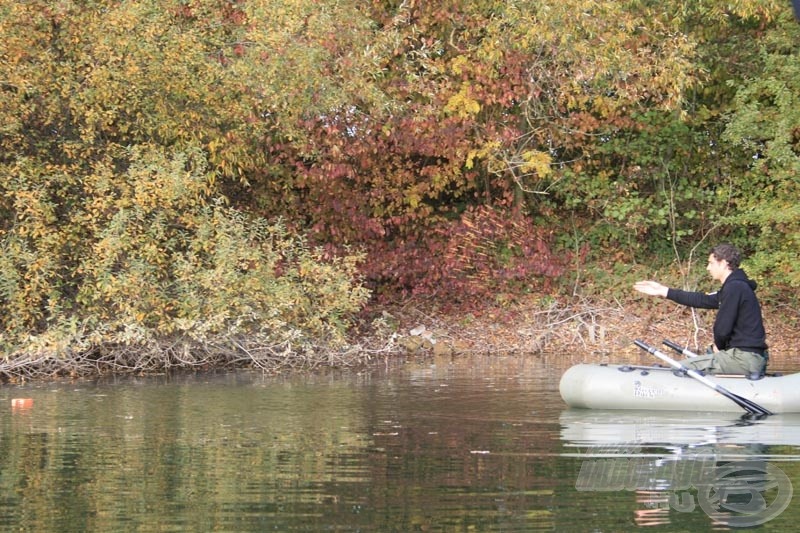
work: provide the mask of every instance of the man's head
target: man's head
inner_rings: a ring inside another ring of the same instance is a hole
[[[737,248],[730,244],[724,243],[716,246],[712,249],[709,256],[707,269],[712,278],[722,283],[732,271],[739,267],[741,259],[741,255]]]

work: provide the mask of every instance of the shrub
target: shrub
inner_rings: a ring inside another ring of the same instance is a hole
[[[213,347],[234,353],[246,341],[257,339],[260,346],[279,347],[285,358],[323,346],[333,348],[344,346],[350,318],[363,306],[370,294],[355,277],[359,255],[329,258],[308,246],[304,237],[290,234],[283,224],[250,216],[228,207],[222,199],[207,197],[209,173],[203,151],[191,147],[172,152],[160,147],[140,146],[127,149],[120,157],[96,163],[91,172],[79,176],[71,175],[64,169],[50,173],[29,161],[18,165],[11,185],[2,192],[12,201],[13,221],[1,234],[0,281],[0,307],[5,324],[0,340],[7,359],[35,354],[64,359],[94,353],[149,351],[151,359],[159,347],[173,347],[147,366],[170,366],[169,355]]]

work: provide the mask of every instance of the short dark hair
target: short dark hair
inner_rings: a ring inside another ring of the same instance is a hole
[[[727,243],[717,244],[711,251],[711,254],[719,261],[723,260],[727,261],[729,267],[733,270],[739,268],[741,261],[741,254],[737,248],[731,244]]]

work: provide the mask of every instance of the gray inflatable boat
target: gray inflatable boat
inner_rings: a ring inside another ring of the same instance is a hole
[[[568,369],[561,377],[559,388],[561,396],[568,406],[577,408],[606,409],[731,412],[741,412],[742,408],[727,397],[682,372],[666,367],[605,364],[578,364]],[[800,413],[800,373],[784,375],[768,375],[755,380],[744,376],[726,376],[708,375],[707,379],[736,395],[756,403],[774,413]]]

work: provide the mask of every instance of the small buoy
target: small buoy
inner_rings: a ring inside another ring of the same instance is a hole
[[[18,411],[27,410],[33,407],[33,398],[12,398],[11,403],[12,411]]]

